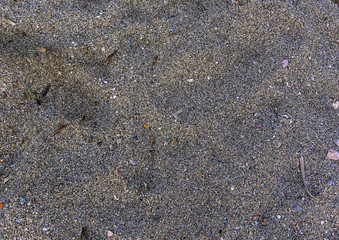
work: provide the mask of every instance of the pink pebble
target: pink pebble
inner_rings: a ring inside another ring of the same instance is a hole
[[[329,159],[334,160],[339,160],[339,153],[336,151],[332,149],[329,149],[327,156]]]
[[[112,237],[113,236],[113,232],[111,231],[107,231],[107,237]]]
[[[282,63],[283,67],[287,67],[289,63],[288,59],[284,59]]]
[[[279,141],[281,142],[278,142],[277,148],[280,148],[282,146],[283,142]]]

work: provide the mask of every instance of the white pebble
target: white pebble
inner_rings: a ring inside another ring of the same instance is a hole
[[[335,109],[338,109],[339,107],[339,101],[335,101],[337,102],[332,103],[332,107]]]
[[[112,237],[113,236],[113,232],[111,231],[107,231],[107,237]]]

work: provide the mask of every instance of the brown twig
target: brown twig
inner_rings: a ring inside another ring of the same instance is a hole
[[[301,156],[300,161],[300,168],[302,176],[303,181],[307,194],[312,198],[316,198],[316,196],[312,195],[308,189],[307,185],[306,184],[305,166],[303,156]]]
[[[54,134],[58,134],[59,133],[65,128],[70,125],[72,124],[70,123],[66,123],[68,124],[64,124],[60,125],[56,130],[55,128]]]
[[[113,53],[112,53],[109,55],[108,56],[105,60],[107,62],[108,62],[112,61],[113,57],[118,53],[118,50],[114,50]]]
[[[47,95],[51,87],[51,85],[49,82],[45,87],[43,91],[41,92],[41,96],[44,97]]]
[[[80,240],[89,240],[88,227],[89,226],[84,226],[83,225],[82,230],[80,237]]]

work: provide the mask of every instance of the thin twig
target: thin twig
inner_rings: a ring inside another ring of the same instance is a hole
[[[180,117],[179,119],[178,114],[182,113],[182,109],[181,109],[171,114],[175,117],[176,120],[180,120]]]
[[[84,226],[83,225],[82,230],[80,237],[80,240],[89,240],[88,227],[89,226]]]
[[[307,185],[306,184],[305,166],[303,156],[301,156],[300,161],[300,168],[302,176],[303,181],[307,194],[312,198],[316,198],[316,196],[312,195],[308,189]]]

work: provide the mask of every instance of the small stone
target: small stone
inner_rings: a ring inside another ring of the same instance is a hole
[[[22,222],[23,219],[19,217],[17,217],[16,220],[17,224],[18,223]]]
[[[114,235],[112,231],[107,231],[107,237],[113,237],[113,235]]]
[[[339,153],[336,151],[332,149],[329,149],[328,154],[327,152],[327,157],[332,160],[339,160]]]
[[[301,211],[302,209],[300,206],[296,205],[292,208],[296,211]]]
[[[280,148],[283,144],[282,140],[281,142],[280,140],[277,145],[277,148]]]
[[[26,199],[23,197],[19,197],[19,200],[20,204],[24,205],[22,204],[24,204]]]
[[[284,59],[282,63],[283,68],[284,67],[287,67],[289,63],[288,59]]]
[[[187,83],[188,82],[190,83],[194,81],[194,79],[187,79]]]
[[[339,107],[339,101],[335,101],[337,102],[332,103],[332,107],[335,109],[338,109]]]
[[[338,147],[339,145],[339,139],[335,139],[334,142]]]
[[[327,184],[330,186],[334,184],[334,182],[331,178],[330,180],[328,180]]]

